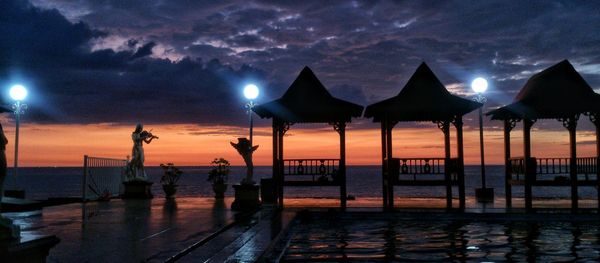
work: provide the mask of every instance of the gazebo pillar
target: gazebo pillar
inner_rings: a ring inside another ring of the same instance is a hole
[[[386,140],[387,148],[386,152],[387,166],[387,182],[388,186],[387,190],[388,198],[388,207],[391,211],[394,207],[394,186],[393,179],[390,173],[390,166],[392,163],[393,154],[392,147],[392,132],[394,124],[393,122],[386,118]]]
[[[339,134],[340,140],[340,156],[338,176],[340,176],[339,181],[340,179],[340,197],[341,207],[342,211],[346,209],[347,203],[346,175],[346,159],[345,136],[345,132],[346,122],[341,121],[333,124],[334,128]]]
[[[458,174],[459,186],[458,185],[459,191],[459,209],[464,210],[466,205],[465,194],[464,162],[463,131],[463,125],[462,116],[456,116],[454,122],[457,134],[457,150],[459,170]]]
[[[536,163],[531,161],[531,139],[530,134],[532,125],[535,124],[533,120],[525,118],[523,121],[523,131],[524,153],[524,164],[523,164],[525,172],[525,184],[524,188],[525,196],[525,205],[526,211],[530,212],[532,209],[532,185],[534,180],[535,174],[535,167],[530,167]]]
[[[597,113],[590,113],[589,116],[590,120],[594,125],[596,129],[596,173],[597,193],[598,197],[597,195],[598,203],[597,205],[598,209],[598,213],[600,213],[600,119]]]
[[[563,119],[559,119],[559,121],[562,121],[564,127],[568,129],[569,133],[570,153],[570,175],[571,197],[571,207],[574,212],[578,209],[578,196],[577,173],[577,161],[576,138],[576,130],[579,114],[576,114],[568,118]]]
[[[387,164],[386,160],[387,156],[386,146],[387,148],[386,137],[387,139],[386,133],[387,135],[386,128],[385,119],[381,121],[381,138],[382,160],[382,185],[383,205],[384,209],[387,209],[388,205],[388,201],[387,190],[388,186],[387,175]]]
[[[598,213],[600,213],[600,119],[595,113],[594,116],[594,122],[593,120],[596,130],[596,179],[597,183],[598,201]]]
[[[451,174],[451,170],[449,166],[451,162],[451,153],[450,136],[449,121],[443,121],[437,122],[438,128],[440,128],[444,135],[444,150],[445,154],[444,167],[444,175],[446,191],[446,208],[452,208],[452,189]]]
[[[505,170],[505,198],[507,208],[512,208],[512,185],[509,183],[512,179],[511,163],[510,162],[511,155],[510,134],[511,130],[515,127],[516,121],[511,119],[504,119],[504,148]]]
[[[280,182],[279,177],[280,176],[279,171],[278,153],[279,145],[278,147],[279,124],[275,121],[277,120],[273,119],[272,129],[273,129],[272,133],[273,141],[272,143],[273,147],[273,165],[272,169],[273,169],[272,175],[273,183],[273,197],[275,198],[274,203],[278,205],[279,190],[279,186]],[[261,189],[262,192],[265,189]]]
[[[278,166],[279,170],[278,197],[278,204],[280,208],[283,208],[284,192],[283,193],[284,187],[284,169],[283,152],[284,146],[283,146],[285,133],[289,127],[287,123],[281,122],[279,127],[278,136]]]

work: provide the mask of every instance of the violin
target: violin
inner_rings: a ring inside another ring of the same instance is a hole
[[[158,139],[159,137],[152,134],[151,132],[145,130],[141,132],[140,135],[141,138],[145,138]]]

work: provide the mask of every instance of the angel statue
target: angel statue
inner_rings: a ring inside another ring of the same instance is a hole
[[[143,143],[149,144],[154,139],[158,139],[158,137],[154,135],[150,132],[143,129],[143,125],[138,123],[135,129],[132,134],[133,146],[132,151],[132,155],[131,160],[128,165],[128,174],[129,180],[141,180],[146,181],[147,177],[144,168],[145,155],[144,154]]]
[[[238,143],[229,142],[238,152],[242,156],[245,163],[247,167],[247,173],[246,178],[243,179],[241,183],[244,184],[249,184],[254,185],[255,183],[253,180],[253,166],[252,155],[254,151],[258,148],[258,145],[254,146],[251,146],[250,141],[246,138],[238,138]]]

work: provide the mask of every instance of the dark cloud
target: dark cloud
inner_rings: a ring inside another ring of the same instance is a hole
[[[333,86],[330,90],[331,94],[336,97],[342,99],[350,101],[359,104],[365,105],[368,101],[368,99],[362,89],[358,87],[347,85],[342,85],[338,86]]]
[[[74,93],[90,96],[89,100],[100,100],[97,90],[114,97],[116,108],[127,113],[118,116],[125,121],[146,112],[154,112],[157,121],[165,121],[170,117],[179,121],[234,122],[243,111],[237,107],[243,102],[235,85],[250,75],[265,85],[263,101],[280,96],[304,66],[310,66],[335,95],[364,104],[368,104],[396,94],[421,62],[426,61],[444,84],[453,86],[454,92],[467,95],[469,80],[481,74],[491,80],[488,108],[508,103],[531,75],[567,57],[594,89],[600,88],[600,18],[597,14],[600,4],[592,1],[348,1],[332,2],[310,1],[204,1],[32,0],[34,5],[48,10],[42,11],[23,2],[7,2],[0,13],[2,35],[19,36],[1,42],[0,65],[8,72],[31,72],[37,81],[43,82],[44,103],[55,111],[84,111],[65,98]],[[143,101],[135,103],[128,97],[133,94]],[[111,37],[120,37],[122,43],[110,42]],[[238,111],[221,110],[231,106]],[[100,48],[96,43],[105,40]],[[79,107],[93,104],[80,103]]]
[[[131,57],[132,60],[135,59],[144,57],[148,56],[152,54],[152,47],[153,49],[156,45],[156,43],[152,42],[148,42],[150,43],[145,44],[136,51]]]
[[[93,38],[104,36],[103,32],[91,29],[85,24],[81,22],[73,24],[68,21],[56,10],[40,10],[31,6],[25,1],[3,1],[0,10],[0,34],[2,38],[0,52],[0,65],[4,70],[9,67],[17,65],[27,66],[70,65],[74,64],[73,57],[79,55],[86,46],[88,41]]]
[[[97,37],[106,36],[105,32],[93,30],[83,23],[71,23],[55,10],[41,10],[22,2],[8,2],[0,10],[0,35],[16,37],[10,39],[4,38],[0,45],[0,79],[4,88],[16,81],[24,81],[32,89],[27,116],[29,121],[45,123],[137,122],[233,124],[245,123],[244,101],[239,90],[245,81],[264,81],[265,73],[252,67],[245,66],[235,69],[215,59],[205,62],[198,59],[187,58],[174,62],[164,59],[149,57],[156,46],[155,42],[141,43],[134,39],[126,41],[125,46],[140,48],[121,51],[105,49],[90,52],[90,41]]]

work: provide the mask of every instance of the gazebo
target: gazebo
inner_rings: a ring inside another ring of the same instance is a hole
[[[340,202],[343,210],[346,206],[346,164],[345,135],[346,123],[351,122],[351,117],[358,117],[362,115],[363,107],[359,105],[333,97],[314,74],[310,68],[304,67],[300,73],[282,97],[273,101],[256,106],[252,109],[262,118],[272,118],[273,136],[273,174],[275,195],[278,205],[282,208],[283,202],[284,186],[335,186],[340,188]],[[298,123],[324,123],[332,125],[334,130],[339,133],[340,145],[340,154],[339,159],[324,158],[302,159],[284,159],[283,153],[284,147],[284,135],[292,125]]]
[[[452,186],[458,186],[459,194],[459,207],[464,210],[465,202],[464,166],[462,119],[464,115],[482,106],[480,103],[459,97],[448,92],[444,86],[425,63],[422,63],[411,77],[399,94],[393,97],[368,106],[365,111],[365,116],[381,123],[383,197],[383,204],[386,209],[394,209],[394,186],[445,186],[447,207],[452,208]],[[445,156],[436,158],[432,157],[424,158],[394,158],[392,152],[392,129],[399,122],[430,122],[435,122],[444,134],[444,142]],[[455,126],[457,134],[457,157],[451,159],[450,130],[450,123]]]
[[[504,120],[505,175],[506,191],[506,207],[512,207],[512,186],[524,186],[525,198],[525,207],[529,212],[532,208],[532,186],[542,186],[571,187],[572,210],[578,209],[578,186],[589,186],[598,187],[600,183],[598,179],[598,161],[597,157],[600,152],[599,136],[600,121],[599,114],[600,101],[599,97],[567,60],[563,61],[532,76],[526,83],[515,98],[513,103],[489,112],[493,120]],[[570,154],[568,158],[536,158],[532,156],[530,135],[533,124],[540,119],[556,119],[569,131]],[[576,147],[576,130],[578,119],[582,114],[587,115],[596,127],[596,157],[578,157]],[[524,157],[511,157],[510,140],[510,132],[519,121],[523,122]],[[600,193],[598,197],[600,209]]]

